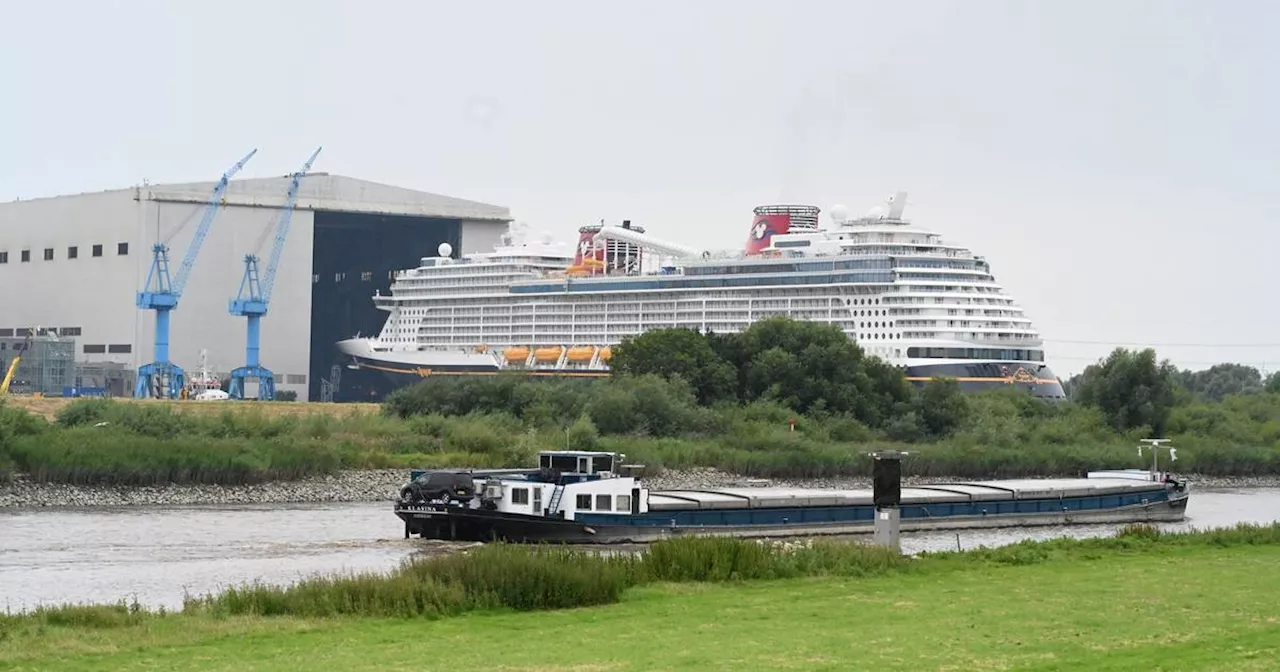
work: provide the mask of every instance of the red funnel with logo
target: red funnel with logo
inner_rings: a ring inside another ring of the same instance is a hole
[[[580,228],[580,236],[578,241],[573,264],[575,266],[581,266],[586,259],[593,259],[600,261],[604,261],[604,244],[596,245],[593,240],[593,236],[600,231],[601,226],[588,226]]]
[[[753,223],[745,249],[747,254],[759,254],[771,246],[773,236],[805,230],[817,230],[819,208],[813,206],[795,205],[769,205],[755,207]]]

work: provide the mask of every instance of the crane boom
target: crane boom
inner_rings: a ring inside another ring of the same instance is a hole
[[[207,235],[218,206],[229,184],[230,179],[239,172],[258,151],[256,147],[239,161],[220,178],[210,199],[203,217],[193,237],[173,284],[173,291],[176,296],[181,295],[199,252]]]
[[[243,399],[246,380],[257,378],[259,384],[258,395],[259,400],[274,400],[275,387],[274,374],[260,363],[261,341],[261,318],[267,313],[277,271],[288,232],[302,178],[309,172],[322,148],[317,148],[299,171],[292,176],[281,216],[277,226],[271,254],[263,277],[259,278],[259,258],[253,253],[245,255],[245,271],[236,298],[229,302],[229,312],[233,315],[247,317],[246,356],[245,365],[232,370],[230,377],[229,396],[234,399]]]
[[[256,153],[255,148],[225,172],[216,184],[207,204],[203,217],[193,237],[176,277],[170,278],[169,247],[161,240],[153,246],[153,261],[142,291],[138,292],[136,304],[139,308],[156,311],[155,324],[154,361],[138,368],[135,390],[136,397],[178,398],[184,385],[185,371],[169,360],[170,311],[176,308],[193,266],[218,210],[231,178],[241,170]]]
[[[308,159],[299,172],[294,175],[290,185],[285,205],[277,231],[261,288],[262,293],[261,298],[264,304],[269,303],[273,288],[277,269],[290,225],[302,177],[308,173],[322,148],[317,148]]]
[[[154,258],[143,292],[138,293],[138,307],[154,309],[164,305],[176,307],[177,300],[181,295],[193,266],[210,228],[231,178],[237,174],[257,152],[256,147],[236,163],[221,176],[207,202],[206,209],[193,237],[176,277],[171,279],[169,272],[168,246],[159,241],[153,248]]]

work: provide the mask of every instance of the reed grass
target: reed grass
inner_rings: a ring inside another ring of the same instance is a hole
[[[327,617],[347,615],[387,617],[436,617],[483,609],[541,610],[605,604],[618,601],[624,590],[638,582],[640,561],[628,556],[602,557],[587,551],[555,547],[525,548],[493,544],[462,554],[408,560],[390,574],[364,573],[315,577],[284,587],[255,584],[229,588],[221,593],[186,598],[184,611],[219,616],[239,615]]]
[[[867,576],[900,569],[910,561],[885,548],[843,541],[823,540],[805,540],[794,542],[755,542],[725,537],[690,537],[654,543],[643,556],[642,573],[646,580],[672,582],[716,582],[791,578],[805,576]]]

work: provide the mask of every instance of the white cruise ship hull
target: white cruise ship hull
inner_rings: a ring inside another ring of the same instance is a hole
[[[394,388],[412,384],[432,375],[490,375],[505,371],[536,375],[595,377],[609,375],[608,364],[541,362],[511,364],[497,351],[478,352],[464,350],[396,349],[383,347],[376,339],[359,338],[338,342],[338,348],[354,368],[380,373]],[[963,391],[979,391],[1014,387],[1030,391],[1037,396],[1059,399],[1062,395],[1060,382],[1047,366],[1025,362],[908,363],[905,369],[906,380],[920,386],[931,380],[944,377],[955,379]]]
[[[590,376],[603,376],[609,373],[607,366],[599,365],[567,363],[562,365],[557,361],[512,364],[506,361],[499,351],[478,352],[473,350],[413,349],[386,349],[375,339],[358,338],[341,341],[337,345],[340,352],[350,359],[349,365],[356,368],[381,373],[396,386],[410,384],[432,375],[472,375],[495,374],[505,370],[537,375]]]
[[[533,375],[608,376],[611,349],[626,339],[655,328],[684,328],[721,334],[740,333],[761,319],[776,316],[835,325],[870,355],[902,368],[908,381],[918,385],[945,376],[970,391],[1016,387],[1046,398],[1065,399],[1061,383],[1046,365],[1042,339],[1018,305],[995,280],[987,260],[901,218],[904,193],[890,199],[887,211],[849,220],[844,212],[833,212],[834,230],[819,229],[816,206],[758,206],[745,252],[726,256],[693,250],[652,237],[640,227],[592,225],[581,228],[578,244],[573,250],[529,241],[515,229],[493,252],[452,258],[449,248],[396,275],[390,295],[375,294],[374,305],[390,314],[378,337],[347,339],[336,344],[348,366],[382,374],[396,387],[436,375],[491,374],[513,370]]]

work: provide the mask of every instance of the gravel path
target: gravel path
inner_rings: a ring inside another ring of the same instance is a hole
[[[407,479],[407,469],[349,471],[327,476],[294,481],[237,486],[195,485],[174,485],[143,487],[104,487],[33,483],[19,476],[11,483],[0,485],[0,508],[69,506],[74,507],[110,506],[352,502],[390,501],[395,498]],[[645,480],[651,489],[661,490],[758,484],[785,487],[801,487],[831,489],[872,487],[867,478],[843,478],[800,480],[767,480],[757,481],[714,469],[707,468],[665,472]],[[1280,477],[1198,477],[1191,474],[1188,478],[1197,487],[1220,488],[1255,487],[1280,487]],[[965,479],[926,479],[906,478],[904,485],[953,481]]]

